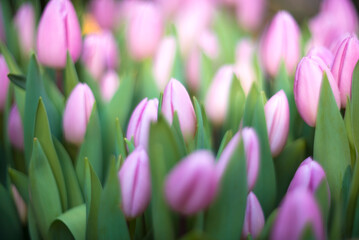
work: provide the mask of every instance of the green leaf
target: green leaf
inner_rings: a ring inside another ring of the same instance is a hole
[[[10,72],[10,73],[18,75],[21,75],[22,73],[21,69],[19,67],[15,61],[14,58],[8,49],[5,44],[0,42],[0,50],[5,59]]]
[[[175,139],[176,139],[177,145],[179,147],[181,155],[181,157],[185,157],[183,156],[187,155],[187,151],[185,143],[180,126],[180,125],[177,112],[176,110],[173,116],[173,119],[171,128],[173,131]]]
[[[28,205],[28,226],[30,239],[35,240],[41,240],[40,233],[37,226],[35,217],[34,212],[32,205]]]
[[[347,98],[347,103],[345,111],[344,122],[349,143],[351,160],[351,165],[353,169],[354,167],[354,165],[356,156],[354,140],[353,133],[352,119],[352,115],[351,106],[349,98]]]
[[[77,177],[75,170],[70,157],[63,146],[58,140],[54,138],[54,146],[56,150],[56,152],[59,157],[61,165],[65,178],[65,182],[67,191],[68,209],[75,207],[84,203],[84,201],[79,183]]]
[[[201,68],[200,75],[200,82],[198,92],[199,90],[199,95],[201,100],[204,100],[205,98],[213,78],[215,75],[215,70],[216,70],[213,65],[213,60],[209,58],[206,54],[202,53],[201,52],[200,65],[200,70]]]
[[[328,222],[330,206],[330,195],[327,182],[326,180],[322,180],[320,184],[316,190],[315,195],[316,199],[322,213],[322,214],[323,219],[325,230]]]
[[[118,154],[119,155],[123,157],[121,158],[125,158],[127,157],[127,153],[126,146],[122,129],[118,118],[116,118],[116,151]]]
[[[228,130],[225,134],[221,142],[217,155],[216,159],[218,160],[220,157],[223,151],[232,138],[233,136],[233,132],[230,130]]]
[[[248,94],[245,104],[243,118],[243,126],[249,126],[252,122],[254,112],[257,102],[257,101],[260,97],[260,94],[256,85],[257,84],[252,84],[252,86]]]
[[[28,183],[29,179],[28,178],[24,173],[20,172],[15,169],[11,168],[8,169],[10,170],[8,170],[11,181],[16,187],[23,200],[28,204],[29,202]]]
[[[207,233],[215,239],[240,239],[242,231],[242,227],[244,222],[245,211],[246,207],[247,193],[246,158],[242,140],[239,144],[231,158],[222,177],[215,202],[211,205],[206,215],[205,224],[205,232]]]
[[[359,238],[359,199],[358,197],[356,204],[356,206],[354,215],[355,217],[354,216],[354,221],[352,235],[353,238]]]
[[[22,75],[12,74],[10,74],[12,73],[8,74],[8,79],[9,77],[10,81],[14,83],[14,84],[22,89],[26,89],[26,77]]]
[[[266,220],[265,224],[261,233],[259,239],[269,239],[269,236],[271,231],[276,218],[278,213],[278,209],[276,209],[272,211],[269,216]]]
[[[175,139],[171,130],[163,116],[160,116],[157,123],[152,123],[150,128],[149,147],[150,169],[151,173],[152,195],[152,212],[153,212],[152,216],[154,232],[154,239],[175,239],[174,219],[168,206],[164,198],[164,183],[166,175],[170,170],[180,159],[180,150],[179,150]]]
[[[351,94],[352,92],[351,111],[351,119],[354,142],[355,147],[358,153],[359,151],[359,127],[357,123],[359,122],[359,61],[358,61],[354,69],[352,77],[352,87]]]
[[[46,156],[41,146],[41,144],[35,137],[34,144],[29,169],[29,190],[31,197],[31,206],[33,207],[35,219],[40,231],[42,238],[47,239],[49,238],[48,231],[52,222],[62,213],[62,209],[61,204],[60,195],[55,178],[50,165]]]
[[[94,104],[90,118],[87,127],[85,137],[78,154],[75,166],[76,166],[76,170],[80,184],[82,188],[84,187],[85,171],[85,162],[82,160],[87,157],[101,182],[103,174],[102,151],[102,139],[100,127],[100,121],[98,115],[96,104]]]
[[[83,240],[85,239],[86,219],[86,206],[87,205],[83,204],[78,206],[67,211],[58,217],[56,219],[52,224],[50,228],[50,233],[51,239],[70,239]]]
[[[41,98],[40,97],[38,104],[34,129],[34,137],[36,137],[41,145],[49,164],[51,168],[60,194],[62,206],[62,210],[67,210],[67,194],[65,182],[64,177],[60,163],[53,143],[46,111],[45,107]]]
[[[100,182],[90,163],[87,158],[84,159],[85,165],[85,190],[86,210],[87,223],[86,234],[86,239],[98,239],[98,213],[101,195],[102,191],[102,187]]]
[[[210,140],[211,136],[209,135],[207,130],[205,127],[206,123],[208,125],[206,122],[206,118],[204,114],[203,116],[203,112],[201,106],[195,97],[193,97],[193,100],[195,112],[197,120],[197,125],[195,137],[196,144],[196,148],[199,149],[211,149],[211,144]]]
[[[104,188],[102,192],[99,208],[98,225],[98,235],[99,239],[125,239],[130,240],[129,234],[125,217],[120,207],[120,188],[117,175],[118,173],[115,162],[114,160],[110,162],[109,170],[109,174]]]
[[[344,176],[346,169],[350,164],[350,153],[348,140],[344,123],[336,103],[328,81],[324,76],[322,84],[318,108],[314,144],[314,159],[319,162],[324,169],[328,180],[332,196],[338,200],[340,196]]]
[[[64,90],[66,98],[69,96],[73,89],[79,82],[79,81],[75,67],[75,66],[69,53],[70,52],[67,52],[66,65],[65,69],[64,86]]]

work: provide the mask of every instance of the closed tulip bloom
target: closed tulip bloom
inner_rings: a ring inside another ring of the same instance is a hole
[[[247,239],[247,238],[249,234],[251,235],[253,239],[257,238],[261,232],[264,226],[265,220],[262,208],[256,196],[253,192],[250,192],[247,198],[246,209],[243,228],[242,233],[242,238]]]
[[[68,50],[73,61],[77,61],[80,56],[82,46],[81,31],[78,19],[74,8],[72,4],[69,0],[50,0],[47,4],[40,20],[38,28],[37,39],[37,53],[40,62],[45,65],[56,68],[65,68],[67,52]]]
[[[144,212],[149,203],[151,194],[149,159],[145,150],[141,147],[134,150],[126,159],[121,168],[118,174],[121,189],[122,209],[124,213],[127,218],[134,218],[138,216]]]
[[[288,101],[286,95],[283,90],[281,90],[278,92],[269,99],[264,108],[268,135],[272,156],[277,156],[281,151],[284,147],[288,136],[289,128],[290,114]]]
[[[206,150],[199,150],[194,152],[183,159],[171,170],[165,181],[165,196],[170,207],[184,215],[191,215],[207,208],[215,197],[218,187],[218,179],[215,166],[215,159],[212,153]]]
[[[288,12],[284,11],[279,11],[275,16],[270,24],[266,30],[262,38],[261,43],[261,52],[260,57],[265,69],[272,77],[276,76],[280,66],[281,62],[284,61],[285,66],[288,73],[291,74],[293,73],[298,62],[300,55],[300,30],[297,24],[292,16]]]
[[[139,1],[132,7],[134,7],[129,18],[129,20],[126,39],[129,52],[132,58],[138,61],[148,58],[154,55],[157,48],[161,40],[162,35],[164,30],[164,24],[162,15],[158,7],[155,3],[147,1]]]
[[[104,29],[113,29],[116,23],[117,7],[117,2],[114,0],[92,0],[91,3],[91,11],[93,15],[96,19],[100,26]]]
[[[321,183],[324,181],[327,183],[328,189],[328,193],[329,191],[329,186],[326,179],[326,175],[324,170],[319,163],[315,161],[310,157],[308,157],[308,158],[304,160],[298,168],[289,186],[288,191],[292,191],[298,188],[304,188],[308,190],[314,194]]]
[[[339,87],[340,94],[341,100],[341,106],[344,107],[346,106],[347,96],[351,97],[352,75],[355,67],[359,59],[359,41],[355,34],[350,34],[342,41],[336,54],[331,71]]]
[[[22,224],[26,224],[27,218],[27,208],[25,203],[18,191],[15,185],[11,184],[11,189],[13,197],[16,207],[18,214]]]
[[[148,143],[150,126],[151,122],[157,122],[158,106],[158,99],[153,99],[149,100],[146,98],[139,103],[133,112],[129,121],[126,138],[130,140],[134,137],[134,143],[135,147],[140,146],[144,147],[146,150]]]
[[[331,68],[334,60],[334,56],[331,51],[327,48],[323,46],[318,46],[311,48],[307,55],[308,56],[316,56],[322,59],[325,64],[330,68]]]
[[[169,37],[165,37],[161,42],[158,49],[154,59],[153,67],[153,71],[154,77],[158,87],[162,92],[170,79],[176,54],[176,42],[175,37],[171,36]]]
[[[82,59],[86,66],[88,70],[96,80],[100,79],[106,70],[113,69],[117,68],[118,61],[118,57],[119,53],[116,41],[114,37],[111,32],[107,31],[91,34],[86,36],[84,40],[84,46],[83,50]]]
[[[205,106],[206,112],[210,120],[216,125],[221,125],[225,120],[227,115],[229,98],[230,90],[234,73],[233,71],[233,67],[229,65],[225,65],[220,68],[215,75],[208,90],[205,101]]]
[[[243,0],[237,0],[236,5],[236,11],[237,19],[240,25],[246,30],[250,31],[254,31],[258,29],[263,21],[264,14],[266,2],[265,0],[253,0],[249,1]]]
[[[338,108],[340,107],[340,96],[338,88],[333,76],[330,70],[321,59],[315,56],[309,56],[302,59],[298,65],[295,77],[293,92],[294,90],[294,96],[298,111],[301,116],[306,123],[310,126],[314,127],[316,123],[318,105],[323,74],[324,72],[328,79],[336,101]]]
[[[314,196],[311,192],[304,188],[299,188],[295,190],[287,193],[285,197],[280,206],[271,234],[271,239],[276,240],[285,240],[290,239],[295,240],[299,240],[308,226],[311,226],[316,240],[325,240],[325,235],[322,216],[321,217],[321,212]]]
[[[100,89],[102,97],[106,102],[109,102],[112,98],[118,89],[120,84],[119,76],[118,75],[114,70],[110,70],[103,76],[100,82]]]
[[[163,94],[162,111],[163,114],[169,123],[172,124],[173,118],[174,113],[177,112],[181,130],[183,135],[186,140],[191,139],[195,135],[196,127],[196,117],[194,109],[189,95],[185,87],[176,79],[172,78],[166,87]]]
[[[35,13],[32,4],[28,3],[24,3],[19,9],[16,14],[14,23],[18,34],[18,38],[20,42],[20,46],[23,52],[28,55],[30,51],[30,50],[34,49],[35,31]]]
[[[4,57],[0,54],[0,111],[2,111],[4,109],[6,101],[7,96],[8,88],[10,81],[7,75],[9,74],[9,70],[6,62]]]
[[[9,116],[8,125],[8,133],[9,139],[12,145],[19,150],[23,150],[24,148],[24,139],[23,126],[20,114],[18,109],[16,105],[13,105],[10,112]]]
[[[69,142],[76,145],[80,145],[83,141],[86,131],[87,125],[89,121],[94,103],[95,99],[91,90],[87,84],[82,83],[78,83],[76,87],[72,91],[67,101],[63,117],[63,128],[65,139]]]
[[[219,176],[223,175],[230,160],[238,145],[242,138],[243,142],[246,156],[247,179],[248,189],[250,191],[254,188],[257,178],[259,169],[260,161],[260,148],[258,136],[253,128],[243,128],[242,130],[236,133],[227,145],[223,151],[218,161],[217,169]]]

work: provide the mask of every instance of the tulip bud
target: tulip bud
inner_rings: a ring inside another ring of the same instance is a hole
[[[176,79],[172,78],[166,87],[163,94],[162,111],[163,114],[169,123],[172,124],[173,118],[174,113],[177,112],[181,130],[183,135],[186,140],[191,138],[195,135],[196,127],[196,117],[194,109],[189,95],[187,91],[183,85]]]
[[[87,125],[89,121],[94,103],[95,99],[91,90],[86,83],[78,83],[76,87],[72,91],[67,101],[63,117],[63,128],[65,139],[69,142],[78,145],[82,144],[86,131]]]
[[[109,69],[116,69],[118,62],[118,56],[119,54],[117,44],[115,39],[111,32],[107,31],[91,34],[86,36],[84,40],[84,46],[82,58],[87,68],[92,75],[96,80],[100,79],[104,72]]]
[[[315,47],[314,47],[308,52],[307,56],[316,56],[320,58],[330,69],[332,65],[334,60],[334,56],[330,50],[323,46],[317,46]]]
[[[271,239],[276,240],[298,239],[302,236],[304,231],[308,226],[312,227],[313,233],[316,239],[321,240],[325,240],[325,235],[322,217],[319,207],[315,199],[313,194],[305,188],[299,188],[295,190],[287,193],[279,209],[276,220],[275,220],[271,235]]]
[[[247,238],[249,234],[251,235],[253,239],[257,238],[261,232],[264,226],[265,220],[263,212],[260,204],[256,196],[253,192],[250,192],[247,198],[246,209],[243,228],[242,233],[242,238],[247,239]]]
[[[153,99],[149,100],[146,98],[139,103],[133,112],[129,121],[126,138],[130,140],[134,137],[134,143],[135,147],[140,146],[144,147],[146,150],[148,143],[150,126],[151,122],[157,122],[158,106],[158,99]]]
[[[30,52],[34,47],[34,43],[35,37],[34,39],[35,29],[35,14],[33,6],[29,3],[24,3],[19,9],[16,14],[15,19],[15,26],[18,33],[18,38],[20,42],[20,46],[23,52],[24,52],[27,56]]]
[[[153,71],[154,77],[158,87],[162,92],[170,79],[176,54],[176,42],[175,37],[171,36],[169,37],[165,37],[161,42],[158,49],[154,60],[153,67]]]
[[[0,54],[0,111],[2,111],[4,109],[6,101],[8,90],[8,88],[10,81],[7,75],[9,74],[9,70],[7,66],[7,64],[4,57]]]
[[[212,153],[206,150],[199,150],[194,152],[183,159],[171,170],[165,181],[165,196],[170,207],[184,215],[191,215],[204,209],[210,205],[216,194],[218,187],[218,179],[215,166],[215,159]]]
[[[227,145],[223,151],[218,161],[217,168],[220,177],[223,175],[228,164],[240,141],[242,137],[244,142],[243,141],[246,157],[247,178],[248,190],[250,191],[254,188],[257,178],[259,169],[260,161],[260,148],[258,136],[253,128],[244,128],[235,134],[231,140]]]
[[[160,42],[163,32],[164,28],[164,24],[162,15],[158,7],[155,3],[151,2],[142,2],[138,1],[133,7],[136,7],[132,11],[131,15],[129,19],[128,27],[127,32],[127,38],[126,38],[129,51],[132,58],[139,61],[149,57],[153,56]]]
[[[111,70],[110,70],[103,76],[100,82],[100,86],[101,94],[103,98],[106,102],[109,102],[112,98],[118,89],[120,84],[120,81],[118,75],[115,71]]]
[[[284,61],[285,66],[288,73],[292,74],[294,71],[300,56],[300,30],[297,24],[292,16],[288,12],[284,11],[279,11],[275,16],[269,26],[266,30],[263,37],[261,41],[261,59],[265,69],[272,77],[276,76],[280,66],[281,62]]]
[[[325,171],[324,170],[319,163],[315,161],[310,157],[308,157],[308,158],[304,160],[298,168],[289,186],[288,191],[289,192],[301,187],[305,188],[314,194],[321,183],[322,181],[326,181],[327,183]],[[328,194],[329,192],[329,186],[327,182],[328,190]]]
[[[24,137],[22,120],[21,119],[20,114],[16,105],[13,105],[10,112],[9,116],[8,125],[8,133],[9,139],[12,145],[18,149],[21,150],[25,149],[24,148]]]
[[[203,52],[204,53],[211,59],[215,59],[218,57],[219,53],[219,45],[217,35],[215,35],[215,33],[209,30],[205,30],[200,36],[198,40],[198,45]]]
[[[215,75],[209,88],[206,97],[205,102],[205,106],[206,112],[210,120],[216,125],[220,125],[226,120],[228,106],[230,90],[233,76],[233,67],[229,65],[225,65],[220,68]]]
[[[266,2],[265,0],[253,0],[249,1],[243,0],[237,0],[236,7],[236,11],[237,19],[240,25],[246,30],[254,31],[255,30],[259,28],[263,20],[264,13]]]
[[[114,28],[116,22],[117,8],[117,4],[115,0],[92,0],[91,5],[91,11],[93,15],[96,19],[100,26],[104,29],[110,29]]]
[[[289,107],[288,101],[286,95],[283,90],[281,90],[278,92],[269,99],[264,108],[265,112],[266,122],[269,142],[271,150],[272,156],[277,156],[281,151],[284,147],[288,136],[290,116]]]
[[[338,107],[340,107],[340,97],[338,88],[333,76],[329,69],[321,59],[317,57],[313,56],[309,56],[302,59],[298,65],[295,77],[293,92],[298,111],[305,122],[310,126],[315,126],[316,122],[318,105],[323,75],[324,71],[328,79],[336,101]]]
[[[25,203],[15,186],[12,183],[11,185],[11,189],[13,196],[13,197],[16,207],[19,217],[23,225],[24,223],[25,225],[27,218],[27,208]]]
[[[81,48],[82,42],[80,25],[74,8],[72,4],[69,0],[50,0],[47,4],[40,20],[38,28],[37,41],[37,50],[39,61],[45,65],[56,68],[63,68],[66,64],[67,51],[69,52],[73,61],[77,61],[81,53]]]
[[[338,50],[334,59],[333,65],[331,70],[334,78],[338,84],[340,93],[341,101],[341,106],[344,107],[346,106],[347,96],[351,97],[352,76],[355,67],[359,59],[359,41],[355,34],[350,34],[343,40],[339,46]]]
[[[151,193],[149,160],[146,151],[141,147],[134,150],[126,159],[121,168],[118,174],[121,189],[122,205],[122,209],[124,213],[127,218],[134,218],[144,212],[150,200]]]

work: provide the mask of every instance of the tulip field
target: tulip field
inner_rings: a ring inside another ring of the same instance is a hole
[[[39,239],[210,240],[268,239],[272,240],[307,239],[359,239],[359,3],[349,0],[294,1],[297,5],[291,8],[280,0],[7,0],[0,0],[0,239]]]

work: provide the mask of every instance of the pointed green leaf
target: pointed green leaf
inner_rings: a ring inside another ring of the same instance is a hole
[[[225,125],[225,129],[231,129],[233,132],[237,132],[239,128],[240,122],[242,118],[244,110],[245,102],[245,94],[240,83],[239,79],[234,75],[233,76],[231,86],[230,94],[228,97],[228,104],[229,102],[228,108]]]
[[[185,157],[183,156],[187,155],[187,151],[185,143],[180,126],[180,125],[177,112],[175,110],[174,116],[173,114],[173,119],[171,129],[172,129],[174,134],[173,134],[176,140],[178,148],[180,149],[181,157]]]
[[[18,191],[22,198],[23,200],[24,198],[25,203],[27,203],[29,202],[28,183],[29,179],[28,178],[24,173],[20,172],[15,169],[11,168],[8,169],[10,170],[8,170],[11,181],[16,187]]]
[[[276,209],[272,211],[269,216],[266,220],[265,224],[261,233],[259,239],[269,239],[269,236],[278,213],[278,210]]]
[[[230,130],[228,130],[225,134],[221,142],[217,155],[216,159],[218,160],[220,157],[222,153],[226,146],[232,138],[233,136],[233,132]]]
[[[210,136],[208,136],[208,131],[206,131],[205,126],[205,117],[203,114],[201,106],[195,97],[193,97],[193,100],[195,112],[197,120],[197,125],[195,137],[196,144],[196,148],[199,149],[211,149]]]
[[[79,82],[75,66],[69,53],[68,51],[67,54],[65,71],[64,84],[64,88],[65,96],[68,97],[72,91],[73,89]]]
[[[249,126],[252,122],[253,115],[257,101],[260,97],[260,94],[256,85],[257,84],[252,84],[252,86],[246,99],[244,110],[243,119],[243,126]]]
[[[1,53],[4,57],[5,59],[10,72],[10,73],[20,75],[23,73],[15,61],[14,58],[8,49],[5,44],[0,42],[0,49]]]
[[[359,147],[359,125],[357,124],[359,121],[359,61],[358,61],[354,69],[352,77],[352,93],[351,110],[353,133],[354,143],[358,153]]]
[[[22,89],[26,89],[26,77],[22,75],[14,74],[10,74],[12,73],[8,74],[8,77],[13,84],[14,82],[14,84]]]
[[[39,240],[41,239],[39,229],[38,229],[34,213],[33,208],[31,205],[28,205],[28,228],[30,239],[35,240]]]
[[[116,118],[116,151],[118,154],[124,158],[128,157],[127,156],[127,153],[126,146],[122,129],[118,118]]]

